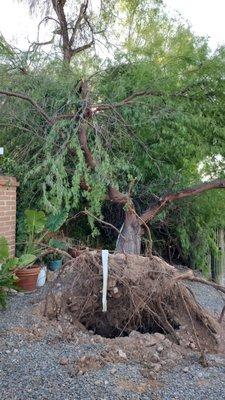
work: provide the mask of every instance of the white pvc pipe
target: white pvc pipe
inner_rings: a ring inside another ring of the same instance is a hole
[[[108,275],[108,267],[109,251],[107,250],[102,250],[102,257],[103,275],[103,280],[102,299],[102,311],[105,312],[107,311],[107,293]]]

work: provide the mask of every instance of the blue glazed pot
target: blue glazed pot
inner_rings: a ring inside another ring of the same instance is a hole
[[[49,269],[52,271],[55,271],[60,269],[62,265],[62,259],[58,259],[60,260],[54,260],[50,261],[49,265]]]

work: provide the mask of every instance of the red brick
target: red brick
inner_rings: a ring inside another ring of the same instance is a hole
[[[15,251],[15,236],[16,214],[16,190],[18,183],[15,178],[11,177],[4,176],[0,176],[0,234],[6,237],[8,241],[11,255],[14,255]]]

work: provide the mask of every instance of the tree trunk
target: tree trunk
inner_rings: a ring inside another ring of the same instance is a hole
[[[219,228],[216,232],[216,238],[217,244],[219,251],[219,253],[215,255],[216,254],[211,254],[211,276],[213,280],[214,281],[219,284],[224,284],[224,275],[225,255],[225,249],[224,230]]]
[[[118,237],[116,245],[116,252],[120,252],[128,254],[134,254],[139,255],[141,250],[141,227],[140,222],[137,216],[132,210],[127,210],[126,213],[125,220],[123,225],[121,229],[121,232]]]

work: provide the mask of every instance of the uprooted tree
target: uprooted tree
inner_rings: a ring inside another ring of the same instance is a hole
[[[31,194],[23,200],[54,213],[64,210],[65,217],[87,209],[87,216],[95,234],[94,217],[101,217],[101,206],[107,201],[124,207],[125,219],[117,239],[116,249],[121,252],[139,254],[141,250],[141,237],[144,232],[151,243],[149,223],[169,205],[177,200],[195,196],[210,190],[225,188],[225,182],[221,166],[211,174],[217,179],[199,183],[205,171],[200,171],[200,164],[207,170],[216,168],[218,159],[223,165],[224,147],[224,50],[220,49],[212,56],[209,51],[205,40],[195,37],[188,28],[180,22],[174,23],[163,13],[163,7],[159,1],[110,1],[92,5],[90,1],[51,0],[47,2],[30,1],[31,9],[45,13],[38,27],[38,40],[25,52],[20,52],[1,39],[1,69],[2,83],[0,88],[3,137],[9,155],[5,162],[5,170],[14,172],[19,176],[24,193],[28,187]],[[49,24],[50,39],[41,41],[41,31],[43,24]],[[119,38],[122,25],[124,34]],[[118,19],[114,17],[116,12],[120,14]],[[47,47],[47,58],[44,51]]]
[[[116,247],[118,254],[110,256],[110,271],[108,293],[108,314],[101,311],[101,293],[102,271],[100,253],[86,252],[75,259],[68,255],[68,260],[57,279],[62,279],[61,286],[53,285],[47,298],[46,312],[58,317],[67,312],[72,319],[79,320],[88,328],[110,337],[130,333],[134,328],[143,333],[158,330],[169,333],[177,343],[176,325],[188,323],[188,329],[192,334],[200,351],[208,340],[214,346],[220,325],[197,304],[192,292],[182,283],[184,279],[199,280],[192,275],[181,275],[161,259],[151,254],[151,223],[156,217],[161,224],[164,211],[183,199],[193,199],[205,192],[214,194],[207,202],[206,213],[214,214],[214,208],[220,209],[218,222],[224,214],[224,193],[218,189],[225,189],[224,168],[225,148],[224,144],[225,62],[224,48],[219,49],[212,55],[205,40],[194,36],[181,21],[174,22],[164,14],[161,0],[113,0],[102,2],[59,0],[40,1],[30,0],[31,10],[45,12],[39,25],[37,41],[30,45],[28,51],[20,51],[12,46],[2,37],[0,44],[0,65],[1,83],[0,90],[1,138],[6,148],[6,155],[2,167],[5,172],[16,174],[20,181],[20,208],[31,206],[64,216],[64,220],[86,214],[92,229],[92,234],[96,234],[96,221],[113,226],[101,217],[102,207],[107,207],[108,214],[123,211],[123,225],[115,228],[118,235]],[[141,238],[145,232],[149,257],[140,257]],[[202,226],[198,220],[195,226]],[[215,287],[223,292],[225,288]]]

